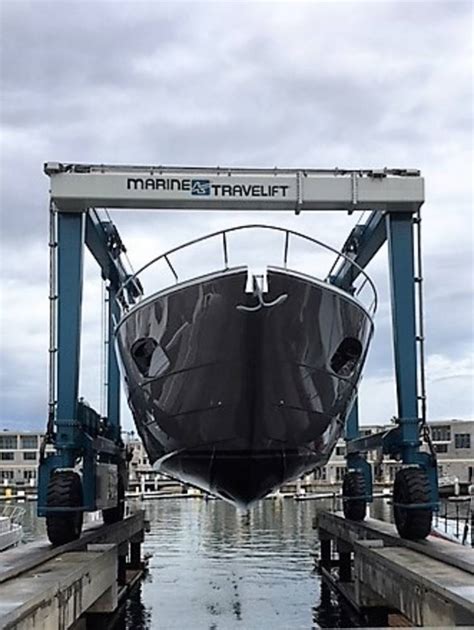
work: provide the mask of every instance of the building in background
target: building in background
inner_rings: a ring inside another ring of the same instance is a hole
[[[18,488],[25,487],[36,487],[38,460],[39,462],[39,448],[44,434],[40,432],[26,432],[0,431],[0,486],[6,487],[10,486],[14,486]],[[51,451],[53,447],[49,446],[47,450]]]
[[[437,454],[439,474],[440,477],[457,477],[462,484],[469,484],[474,483],[474,421],[453,420],[449,421],[434,421],[429,423],[432,440]]]
[[[437,454],[439,478],[457,478],[460,484],[467,485],[474,482],[474,421],[454,420],[432,421],[428,423],[434,448]],[[330,484],[341,483],[345,469],[345,442],[341,438],[337,444],[328,464],[315,473],[322,482]],[[393,483],[396,473],[400,467],[400,462],[385,456],[382,461],[380,454],[376,451],[370,451],[367,458],[373,465],[375,483],[388,484]],[[394,425],[361,426],[361,435],[368,435],[390,428]]]
[[[460,485],[465,487],[474,481],[474,421],[453,420],[428,422],[434,447],[437,453],[440,478],[450,479],[457,478]],[[0,495],[8,494],[7,489],[34,491],[36,487],[37,466],[39,459],[39,448],[43,434],[39,432],[24,432],[0,431]],[[151,492],[183,492],[185,488],[181,483],[166,477],[153,469],[141,442],[133,433],[128,435],[128,440],[133,452],[130,469],[129,491],[143,494]],[[281,490],[284,492],[309,491],[321,486],[336,486],[341,483],[345,470],[345,442],[340,438],[327,465],[320,467],[297,482],[288,484]],[[374,468],[374,480],[376,484],[391,485],[400,466],[398,461],[386,458],[382,459],[378,451],[370,451],[367,456]],[[361,426],[361,435],[367,435],[387,429],[394,425]]]
[[[171,479],[155,471],[151,465],[144,447],[140,439],[136,437],[132,431],[129,441],[129,446],[133,448],[133,456],[130,463],[129,480],[129,491],[143,494],[151,492],[181,492],[184,487],[182,483]]]

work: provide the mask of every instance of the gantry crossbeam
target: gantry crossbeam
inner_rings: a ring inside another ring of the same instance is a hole
[[[321,210],[369,210],[411,212],[417,211],[424,201],[424,181],[417,169],[346,170],[284,169],[262,169],[142,166],[119,166],[49,163],[45,163],[45,172],[51,177],[51,197],[59,211],[79,212],[94,207],[195,210],[293,210],[297,212]]]

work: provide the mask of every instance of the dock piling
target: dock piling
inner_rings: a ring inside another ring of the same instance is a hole
[[[371,518],[363,522],[351,521],[344,518],[343,514],[320,511],[317,518],[321,549],[319,566],[323,580],[340,595],[372,625],[386,625],[391,618],[418,626],[451,627],[474,624],[474,550],[464,546],[430,537],[422,541],[409,541],[399,537],[394,525]],[[332,544],[337,550],[338,579],[329,571],[332,565],[331,552]]]

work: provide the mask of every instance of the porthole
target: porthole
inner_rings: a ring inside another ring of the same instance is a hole
[[[350,376],[354,371],[362,353],[362,345],[358,339],[350,337],[346,337],[341,343],[332,357],[330,364],[333,371],[339,375],[344,376]]]
[[[148,376],[151,362],[153,354],[158,344],[156,340],[150,337],[144,337],[137,340],[132,344],[130,352],[135,363],[138,369],[143,376]]]

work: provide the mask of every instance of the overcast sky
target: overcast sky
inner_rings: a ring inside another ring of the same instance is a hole
[[[471,2],[367,2],[261,3],[13,1],[3,0],[1,4],[1,377],[0,428],[44,428],[47,406],[48,290],[47,243],[48,180],[41,171],[44,161],[308,167],[408,167],[421,169],[426,179],[427,200],[423,208],[428,393],[429,418],[473,418],[474,352],[472,142],[473,69],[472,62],[473,20]],[[300,215],[131,213],[114,212],[133,264],[196,235],[242,222],[260,221],[288,226],[340,247],[358,216],[325,213]],[[385,249],[370,267],[383,301],[376,319],[376,333],[361,388],[362,423],[384,423],[396,414]],[[99,406],[100,285],[96,267],[88,260],[85,275],[82,393],[93,405]],[[125,426],[133,427],[124,406]],[[313,271],[324,276],[327,269]]]

